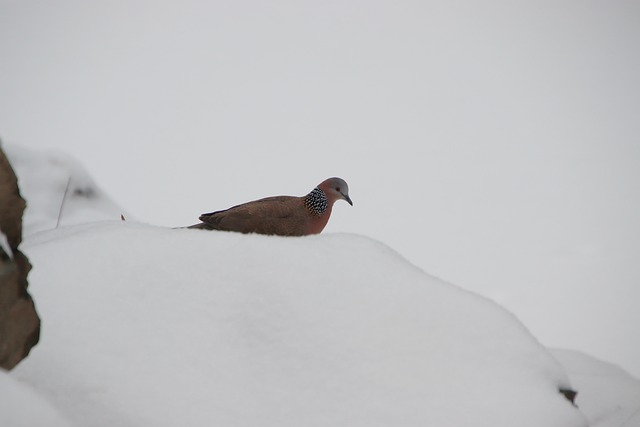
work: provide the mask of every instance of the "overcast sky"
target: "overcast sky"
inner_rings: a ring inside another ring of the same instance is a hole
[[[0,1],[0,136],[6,144],[68,151],[86,166],[97,182],[132,218],[165,227],[195,223],[199,214],[269,195],[305,194],[326,177],[339,176],[348,181],[354,205],[337,204],[326,232],[358,233],[381,240],[430,273],[496,300],[515,312],[544,344],[583,350],[621,365],[640,377],[640,346],[636,316],[640,294],[640,3],[636,1],[537,1],[523,2],[351,1],[200,2],[194,1]],[[548,287],[545,299],[532,296],[527,305],[512,303],[513,296]],[[558,293],[575,295],[575,305],[568,307],[553,300]],[[582,331],[580,324],[599,316],[601,330]]]

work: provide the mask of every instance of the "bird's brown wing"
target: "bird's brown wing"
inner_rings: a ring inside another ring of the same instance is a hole
[[[305,234],[306,215],[307,211],[302,198],[287,196],[277,196],[262,199],[235,206],[226,210],[204,214],[199,217],[203,224],[194,227],[201,228],[248,233],[271,234],[292,236]]]

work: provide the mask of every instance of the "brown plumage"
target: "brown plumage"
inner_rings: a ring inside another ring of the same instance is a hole
[[[334,177],[324,181],[305,196],[300,197],[290,196],[277,196],[265,198],[235,206],[226,210],[203,214],[199,218],[202,223],[194,225],[188,228],[212,230],[233,231],[244,233],[254,233],[271,235],[298,236],[320,233],[326,225],[331,214],[333,204],[338,200],[342,199],[353,205],[348,193],[348,187],[346,182],[340,178]]]

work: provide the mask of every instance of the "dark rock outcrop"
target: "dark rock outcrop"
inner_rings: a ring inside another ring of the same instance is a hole
[[[18,249],[22,236],[22,215],[26,205],[24,199],[20,196],[15,173],[0,146],[0,230],[6,237],[6,245],[0,244],[0,368],[11,369],[27,356],[30,350],[39,341],[40,321],[32,299],[27,291],[27,275],[31,267],[27,258]]]

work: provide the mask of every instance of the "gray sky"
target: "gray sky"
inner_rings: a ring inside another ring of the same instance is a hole
[[[194,224],[199,214],[268,195],[304,194],[328,176],[341,176],[348,181],[355,206],[337,205],[326,232],[352,232],[380,239],[431,274],[494,299],[516,313],[544,344],[581,350],[619,364],[640,377],[637,304],[640,291],[640,3],[633,1],[434,2],[308,1],[245,2],[17,1],[0,0],[0,135],[7,144],[68,151],[83,163],[99,184],[131,215],[142,222],[170,226]],[[575,303],[566,307],[566,295],[575,295]]]

